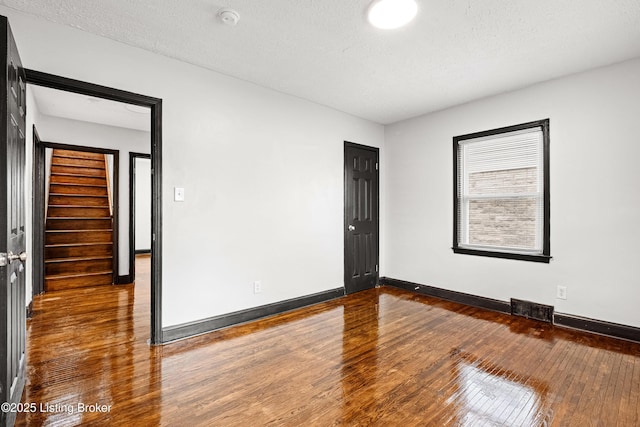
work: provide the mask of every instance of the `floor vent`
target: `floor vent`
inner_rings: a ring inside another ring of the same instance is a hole
[[[552,323],[554,307],[552,306],[540,304],[528,301],[513,299],[512,297],[511,302],[511,314],[514,315],[550,323]]]

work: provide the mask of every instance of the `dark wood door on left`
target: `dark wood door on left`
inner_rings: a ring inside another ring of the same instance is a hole
[[[1,59],[4,63],[4,72],[0,89],[0,100],[4,103],[0,126],[0,197],[3,201],[0,206],[0,403],[18,404],[20,401],[25,379],[26,364],[25,351],[26,324],[25,271],[25,205],[24,194],[26,109],[25,104],[26,93],[25,76],[13,37],[6,17],[0,17]],[[0,413],[0,426],[13,425],[16,415],[15,408],[5,406]]]
[[[378,279],[379,213],[378,203],[379,195],[378,149],[347,142],[345,142],[344,155],[345,180],[344,189],[345,193],[344,254],[344,272],[345,290],[347,294],[376,287]]]

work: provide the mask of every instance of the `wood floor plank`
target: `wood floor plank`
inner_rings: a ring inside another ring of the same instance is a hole
[[[632,417],[633,423],[630,425],[640,425],[640,387],[638,386],[640,383],[640,364],[634,362],[633,371],[633,377],[632,384],[634,385],[631,392],[630,400],[632,407]]]
[[[159,347],[149,347],[150,324],[149,257],[136,260],[136,285],[102,286],[46,293],[34,298],[34,316],[28,323],[28,379],[22,401],[74,409],[73,414],[63,410],[18,414],[17,425],[175,426],[463,426],[489,425],[530,426],[636,426],[640,420],[640,344],[558,328],[552,325],[468,307],[396,289],[383,287]],[[111,405],[108,412],[77,412],[78,403]]]
[[[607,418],[603,420],[607,425],[618,425],[619,407],[620,402],[622,399],[621,392],[621,388],[624,384],[624,377],[620,373],[622,362],[622,355],[618,353],[611,353],[612,363],[612,369],[608,379],[606,388],[604,392],[604,397],[601,402],[601,408],[612,408],[611,410],[603,412],[607,415]]]

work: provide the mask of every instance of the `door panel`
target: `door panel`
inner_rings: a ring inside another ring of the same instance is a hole
[[[0,98],[5,102],[0,123],[0,168],[0,197],[7,203],[0,203],[0,397],[1,402],[16,403],[20,401],[25,378],[25,346],[26,326],[25,269],[24,260],[17,256],[24,253],[26,241],[25,234],[24,180],[25,166],[25,75],[18,55],[16,46],[6,18],[0,16],[0,35],[2,52],[0,56],[5,71],[3,80],[0,86]],[[0,425],[12,425],[15,420],[16,412],[0,412]]]
[[[375,287],[378,279],[378,187],[378,149],[345,142],[345,261],[345,287],[347,294]]]

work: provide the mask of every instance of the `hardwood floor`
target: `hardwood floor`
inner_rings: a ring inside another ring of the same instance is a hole
[[[22,403],[36,403],[36,412],[19,414],[17,425],[76,425],[329,426],[496,426],[640,426],[640,344],[572,331],[521,318],[489,312],[385,287],[160,347],[149,347],[149,261],[144,258],[137,260],[138,284],[80,289],[48,293],[34,300],[34,317],[28,325],[28,380]],[[78,405],[104,405],[105,412],[78,412]]]

